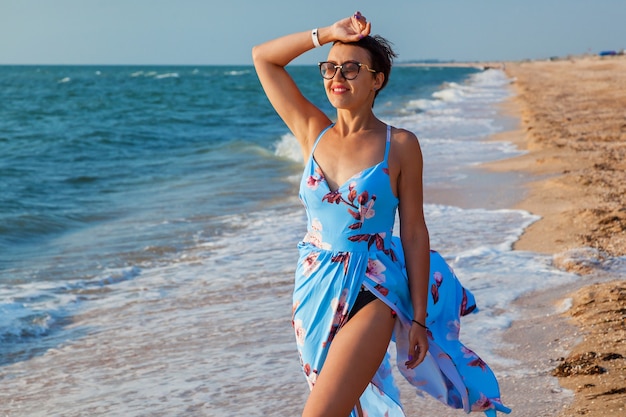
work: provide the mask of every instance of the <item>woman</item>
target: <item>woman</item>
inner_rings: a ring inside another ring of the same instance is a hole
[[[449,337],[449,323],[459,319],[461,302],[465,301],[465,311],[472,311],[473,301],[438,255],[430,253],[428,231],[424,220],[422,186],[422,153],[414,133],[388,126],[376,117],[372,110],[375,98],[388,81],[394,53],[384,38],[370,36],[371,24],[358,12],[327,27],[285,36],[254,47],[253,58],[258,76],[270,102],[299,142],[306,163],[299,194],[308,212],[308,232],[299,246],[300,255],[294,291],[293,320],[302,366],[312,391],[301,416],[403,416],[398,393],[391,377],[387,349],[393,337],[396,342],[400,370],[410,382],[452,406],[494,411],[498,402],[497,393],[472,402],[461,376],[455,369],[454,355],[478,359],[458,343],[458,330],[450,353],[434,341]],[[305,98],[285,69],[289,62],[309,50],[327,43],[333,44],[326,61],[319,64],[327,97],[337,111],[335,122]],[[400,221],[400,239],[391,237],[397,208]],[[430,306],[445,291],[450,310],[443,308],[444,302]],[[444,315],[451,315],[453,319],[441,320]],[[435,272],[429,269],[431,258]]]

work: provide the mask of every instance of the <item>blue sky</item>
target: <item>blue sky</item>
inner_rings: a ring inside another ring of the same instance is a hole
[[[325,26],[359,9],[372,22],[374,31],[394,42],[400,61],[421,59],[464,60],[506,60],[535,59],[626,48],[626,0],[348,0],[323,1],[275,0],[0,0],[0,64],[185,64],[189,65],[251,64],[250,49],[255,44],[287,33]],[[301,57],[297,63],[313,63],[326,56],[327,47]]]

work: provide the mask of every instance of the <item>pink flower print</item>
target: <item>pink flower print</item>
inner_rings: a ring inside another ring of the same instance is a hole
[[[349,226],[350,229],[356,230],[361,228],[365,220],[374,217],[375,211],[373,208],[376,198],[377,197],[373,195],[371,199],[367,200],[367,192],[363,192],[359,197],[359,206],[352,204],[349,205],[357,210],[348,209],[348,212],[354,217],[357,222]],[[349,200],[353,203],[356,191],[352,190],[349,195]]]
[[[328,243],[323,242],[322,231],[322,223],[316,218],[311,221],[311,230],[308,231],[303,240],[305,242],[310,243],[316,247],[321,249],[328,250],[332,249],[332,245]]]
[[[331,323],[331,328],[327,340],[323,342],[322,347],[329,346],[337,332],[345,322],[347,318],[348,312],[348,305],[346,301],[348,294],[348,289],[344,288],[339,298],[334,298],[331,302],[331,308],[334,312],[333,319]]]
[[[307,179],[307,187],[315,191],[318,187],[320,182],[324,180],[323,172],[318,168],[316,168],[315,171],[316,175],[310,175]]]
[[[365,274],[366,276],[374,281],[378,284],[382,284],[382,283],[386,282],[386,278],[384,273],[383,273],[386,269],[385,265],[381,261],[374,259],[368,259],[368,263]]]
[[[313,370],[307,375],[306,376],[306,377],[310,390],[312,390],[316,382],[317,376],[318,376],[318,372],[317,370]]]
[[[295,313],[300,304],[300,301],[297,301],[293,303],[292,308],[292,327],[295,327],[294,322],[295,317]]]
[[[317,259],[319,256],[319,252],[312,252],[304,259],[303,264],[303,276],[308,277],[320,267],[320,263]]]
[[[446,337],[447,340],[457,340],[459,336],[460,328],[460,322],[457,320],[452,320],[447,323],[447,325],[449,332]]]
[[[375,214],[375,210],[373,208],[375,201],[375,197],[371,198],[367,203],[363,204],[359,207],[359,212],[361,221],[372,218]]]
[[[311,222],[311,228],[316,231],[322,231],[323,229],[322,223],[321,222],[318,218],[314,218]]]
[[[344,288],[339,298],[333,299],[331,303],[331,307],[335,312],[332,324],[335,325],[339,325],[342,321],[344,316],[348,314],[348,305],[347,303],[348,289]]]
[[[434,272],[433,276],[435,280],[436,286],[439,288],[441,285],[443,280],[443,276],[440,271],[435,271],[437,272]]]
[[[464,346],[462,346],[461,349],[464,358],[473,358],[477,356],[474,351]]]
[[[471,406],[471,411],[484,411],[484,410],[493,408],[491,402],[485,395],[481,393],[481,395],[479,399]]]
[[[302,324],[302,320],[298,319],[294,321],[294,329],[296,337],[296,341],[298,346],[304,346],[305,339],[306,335],[306,330],[303,326]]]

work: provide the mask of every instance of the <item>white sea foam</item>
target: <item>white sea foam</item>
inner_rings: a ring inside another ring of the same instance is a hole
[[[175,72],[171,72],[173,73],[167,73],[155,75],[154,78],[157,79],[175,78],[179,78],[179,74]]]
[[[250,70],[232,70],[224,73],[225,75],[234,76],[238,76],[245,75],[250,73]]]

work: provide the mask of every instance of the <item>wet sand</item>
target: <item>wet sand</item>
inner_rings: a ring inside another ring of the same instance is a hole
[[[552,254],[554,267],[583,275],[578,284],[554,289],[541,294],[531,294],[516,302],[528,308],[529,317],[513,324],[506,337],[513,347],[509,353],[535,363],[538,375],[546,382],[551,374],[558,377],[559,386],[543,387],[540,398],[546,401],[546,388],[559,398],[550,412],[549,406],[540,414],[566,417],[583,415],[616,417],[626,415],[626,281],[622,269],[616,269],[614,264],[625,261],[626,247],[626,56],[605,58],[581,57],[552,61],[507,63],[506,71],[513,81],[516,96],[504,109],[521,114],[520,130],[506,133],[502,139],[510,140],[529,153],[522,156],[489,164],[487,168],[508,174],[517,173],[527,179],[524,196],[514,207],[539,215],[543,218],[530,226],[516,244],[515,249]],[[528,390],[529,380],[519,389]],[[532,389],[527,399],[533,403]]]

